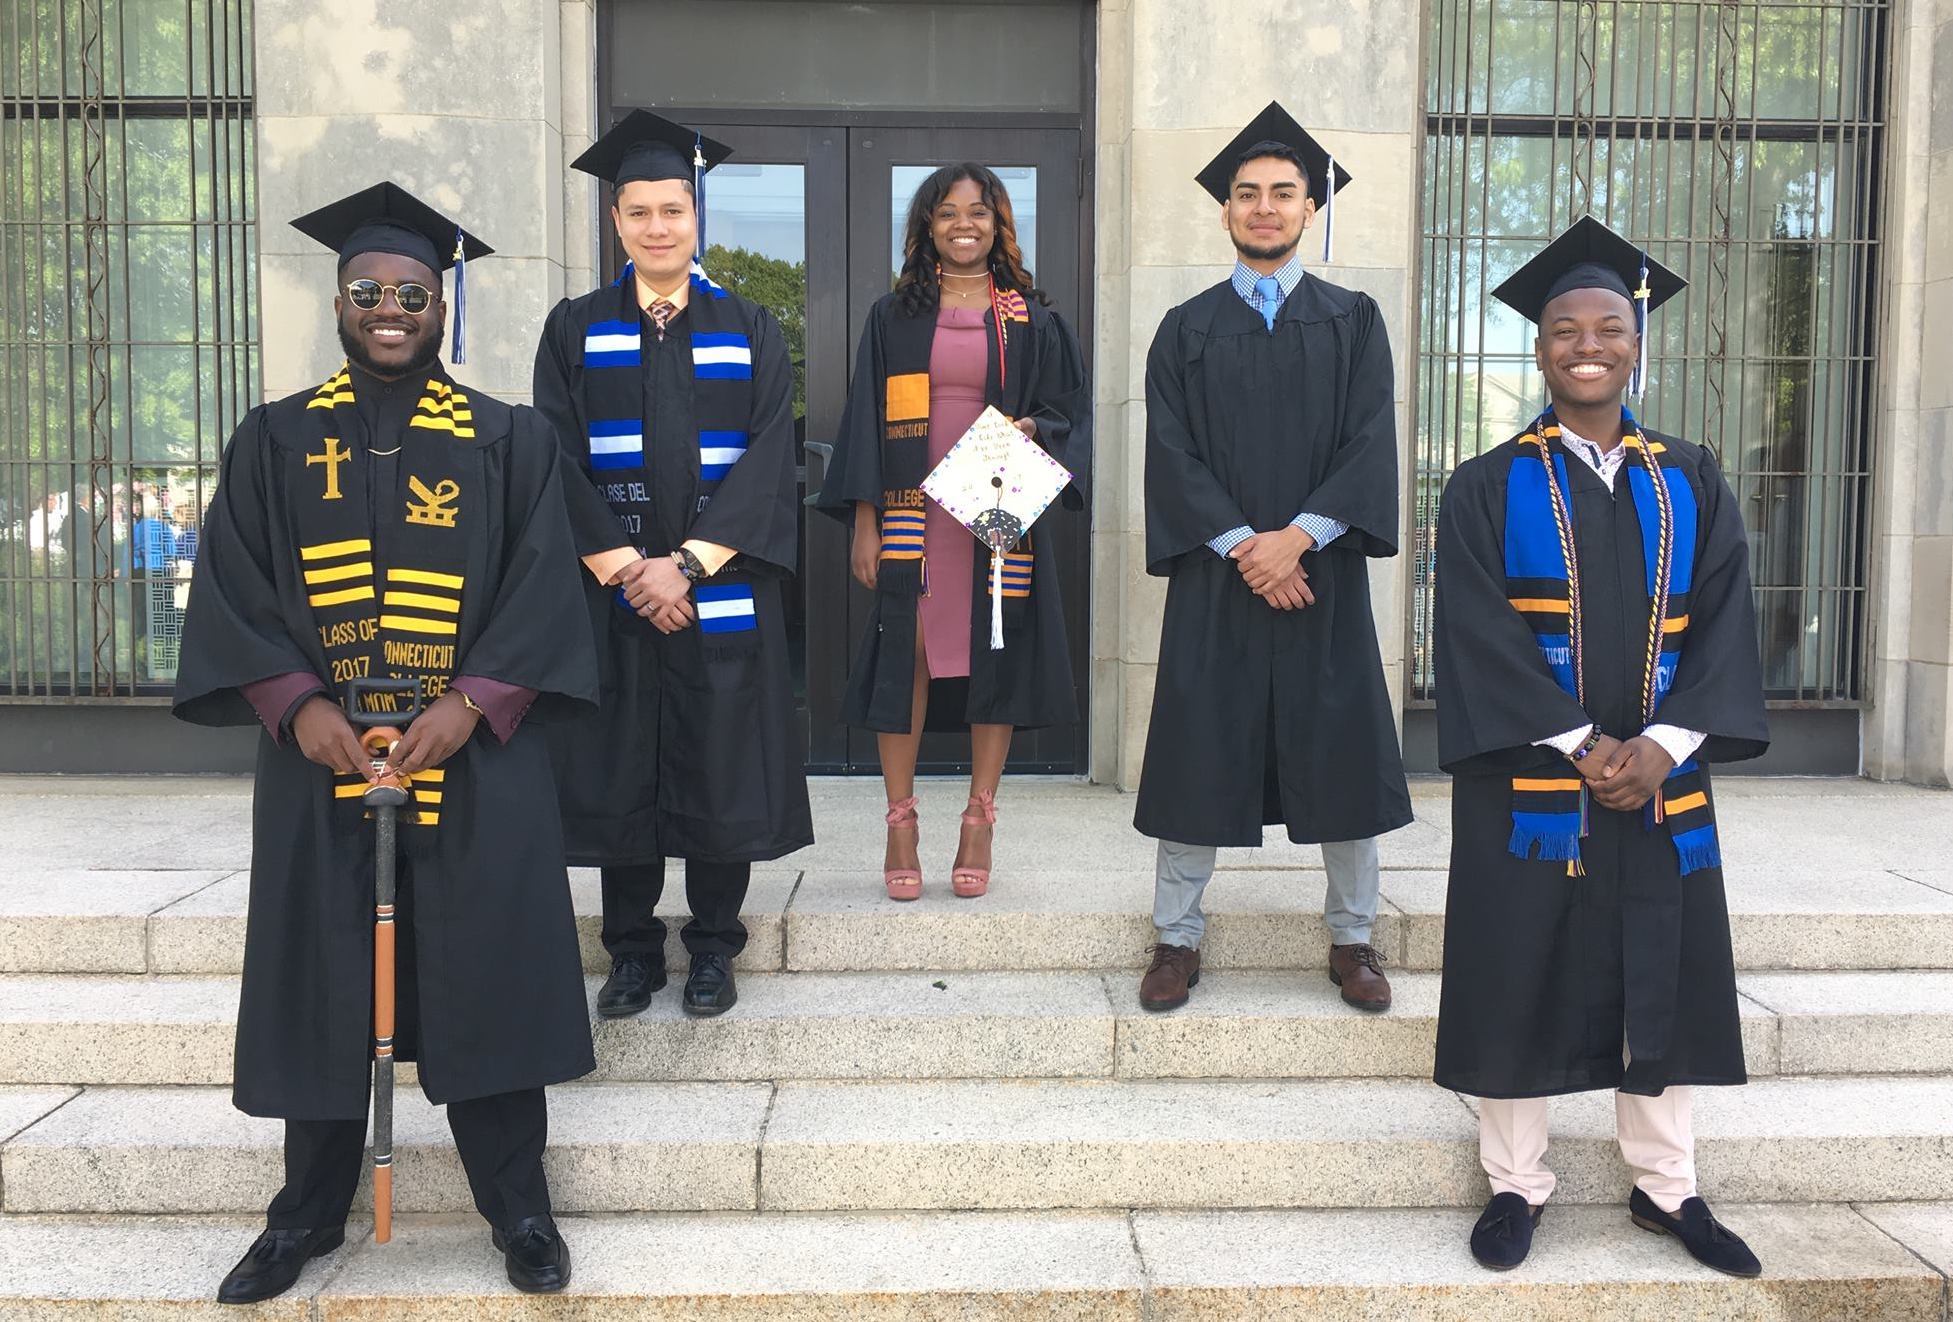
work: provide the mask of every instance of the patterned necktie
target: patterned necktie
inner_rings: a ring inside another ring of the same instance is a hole
[[[678,310],[672,302],[662,297],[657,297],[648,308],[658,339],[661,343],[666,337],[666,330],[668,323]]]
[[[1255,289],[1260,303],[1260,307],[1267,329],[1272,332],[1282,300],[1278,279],[1272,276],[1264,276],[1257,280]]]

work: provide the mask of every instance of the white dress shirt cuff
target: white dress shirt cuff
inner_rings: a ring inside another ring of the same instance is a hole
[[[1677,767],[1692,758],[1706,738],[1706,732],[1699,732],[1672,725],[1658,723],[1649,725],[1642,733],[1666,751]]]
[[[1564,733],[1534,742],[1534,746],[1550,747],[1564,756],[1570,756],[1586,739],[1595,726],[1590,723]]]

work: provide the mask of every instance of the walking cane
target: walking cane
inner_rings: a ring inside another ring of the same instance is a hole
[[[360,740],[376,776],[361,798],[372,813],[376,830],[373,990],[373,1077],[372,1124],[374,1231],[376,1243],[389,1243],[392,1229],[392,1109],[394,1086],[396,990],[395,858],[398,810],[411,801],[408,778],[386,768],[387,758],[422,705],[418,680],[354,680],[348,685],[347,704],[350,721],[365,728]],[[403,711],[367,712],[362,701],[370,692],[408,699]]]

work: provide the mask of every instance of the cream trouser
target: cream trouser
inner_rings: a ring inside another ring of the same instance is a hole
[[[1656,1098],[1616,1092],[1617,1137],[1624,1160],[1634,1174],[1634,1183],[1663,1211],[1673,1214],[1696,1190],[1690,1088],[1673,1085]],[[1546,1202],[1557,1181],[1545,1164],[1548,1141],[1548,1101],[1544,1098],[1524,1099],[1479,1099],[1481,1160],[1494,1193],[1516,1192],[1534,1207]]]

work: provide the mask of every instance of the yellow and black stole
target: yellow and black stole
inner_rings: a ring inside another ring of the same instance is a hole
[[[371,461],[344,440],[361,430],[349,371],[343,366],[306,404],[304,454],[292,456],[289,481],[304,589],[327,661],[330,687],[343,706],[351,680],[366,678],[417,679],[426,703],[444,693],[454,672],[467,591],[470,541],[481,524],[485,495],[467,395],[437,375],[429,377],[406,429],[397,437],[369,438],[376,452],[400,447],[392,491],[369,491]],[[402,813],[402,824],[437,826],[448,771],[437,767],[414,776],[415,811]],[[335,777],[334,797],[354,811],[366,786],[358,777]],[[365,711],[394,711],[393,695],[366,695]]]
[[[886,322],[883,344],[883,378],[880,396],[882,497],[881,546],[878,580],[881,590],[915,596],[926,590],[925,519],[922,479],[927,476],[930,409],[929,365],[936,328],[935,310],[918,317],[902,316],[898,307]],[[1017,411],[1007,391],[1013,377],[1022,383],[1030,368],[1031,312],[1022,292],[993,288],[988,324],[996,345],[985,393],[987,402],[1010,415]],[[1004,556],[1002,591],[1005,598],[1027,598],[1031,595],[1035,560],[1028,531],[1018,547]]]
[[[1509,604],[1523,616],[1555,681],[1585,708],[1581,589],[1565,453],[1553,447],[1561,431],[1550,408],[1522,437],[1508,477],[1505,531],[1505,571]],[[1651,604],[1643,660],[1642,725],[1651,724],[1674,680],[1687,632],[1699,510],[1693,488],[1664,445],[1649,441],[1629,411],[1623,409],[1629,490],[1642,533],[1645,578]],[[1519,776],[1512,779],[1512,830],[1508,851],[1518,857],[1566,860],[1570,875],[1581,874],[1579,842],[1587,834],[1587,793],[1583,779],[1577,775]],[[1720,864],[1719,842],[1698,764],[1692,757],[1673,769],[1647,807],[1646,823],[1668,826],[1683,874]]]

